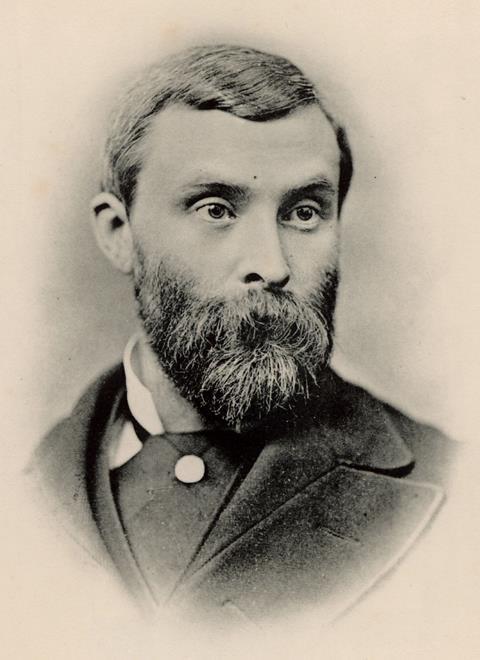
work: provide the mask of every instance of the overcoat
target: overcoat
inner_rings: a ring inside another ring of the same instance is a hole
[[[196,551],[169,598],[170,607],[227,621],[268,620],[307,608],[314,608],[320,621],[331,621],[347,610],[391,571],[426,529],[445,498],[447,468],[452,454],[452,443],[431,428],[419,424],[328,370],[321,399],[316,402],[316,411],[308,425],[267,427],[263,430],[262,449],[231,499],[208,524]],[[86,391],[69,417],[59,423],[38,446],[27,471],[39,497],[49,508],[69,539],[73,539],[79,552],[104,570],[114,572],[144,610],[152,612],[158,608],[126,539],[112,493],[107,449],[120,401],[124,400],[126,388],[123,367],[119,365],[103,375]]]

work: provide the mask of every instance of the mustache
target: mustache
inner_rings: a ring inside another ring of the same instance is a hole
[[[333,325],[333,319],[325,314],[324,296],[311,300],[302,299],[288,291],[266,289],[249,291],[240,298],[229,300],[212,299],[203,301],[196,299],[185,300],[182,305],[184,313],[181,317],[176,319],[170,330],[174,334],[183,336],[186,354],[200,345],[210,345],[212,351],[221,343],[223,352],[229,353],[240,346],[253,351],[257,348],[267,349],[281,346],[286,347],[298,357],[305,353],[311,352],[318,343],[323,344]],[[194,330],[192,333],[192,319],[194,319]]]

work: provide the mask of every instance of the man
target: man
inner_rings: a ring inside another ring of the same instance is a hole
[[[214,46],[189,49],[166,59],[142,74],[117,104],[108,136],[102,191],[93,199],[94,230],[100,248],[116,268],[131,277],[143,329],[127,345],[122,365],[103,375],[86,393],[69,418],[60,423],[39,446],[31,468],[70,534],[102,565],[110,565],[137,600],[150,610],[166,603],[223,618],[261,620],[311,606],[327,621],[344,611],[393,566],[428,524],[444,496],[441,485],[447,445],[440,437],[343,380],[329,368],[338,273],[339,219],[353,170],[346,133],[329,114],[315,86],[288,60],[248,48]]]

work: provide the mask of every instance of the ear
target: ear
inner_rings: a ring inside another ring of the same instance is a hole
[[[133,243],[130,224],[125,206],[117,197],[110,193],[102,192],[95,196],[92,201],[92,224],[97,243],[102,251],[113,265],[123,273],[128,274],[132,271],[133,261]]]

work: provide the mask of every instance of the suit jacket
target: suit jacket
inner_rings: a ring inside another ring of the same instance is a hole
[[[320,621],[329,621],[346,611],[397,564],[430,522],[444,499],[445,480],[452,444],[430,428],[420,425],[328,370],[321,397],[308,424],[279,428],[265,426],[262,450],[230,501],[213,520],[170,598],[170,605],[219,619],[239,621],[270,619],[304,608],[314,607]],[[85,393],[69,417],[58,424],[38,446],[28,470],[41,498],[53,509],[57,520],[82,551],[104,569],[116,572],[128,590],[146,610],[155,610],[155,604],[127,543],[111,490],[107,450],[118,408],[125,395],[125,378],[121,365],[104,374]]]

